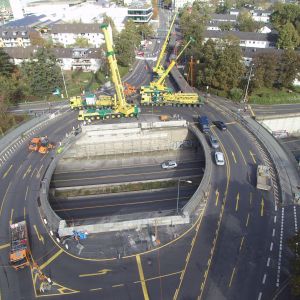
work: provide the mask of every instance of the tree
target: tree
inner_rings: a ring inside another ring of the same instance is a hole
[[[297,24],[295,23],[300,20],[300,9],[299,5],[295,4],[290,4],[277,3],[274,7],[274,11],[271,15],[270,20],[274,27],[278,30],[280,30],[280,28],[288,23],[292,23],[293,25]]]
[[[232,30],[233,26],[231,22],[222,22],[219,26],[220,30],[223,31],[228,31]]]
[[[56,88],[62,88],[62,79],[60,67],[58,66],[56,58],[50,49],[40,48],[42,49],[38,49],[34,56],[27,62],[23,62],[21,68],[23,79],[27,84],[29,89],[29,92],[33,95],[41,98],[50,96],[55,89]]]
[[[299,36],[293,24],[289,22],[288,22],[280,28],[279,35],[277,43],[278,48],[287,49],[294,49],[299,45],[300,41],[300,40]]]
[[[300,54],[292,50],[288,49],[289,50],[285,50],[281,57],[279,76],[279,83],[284,87],[288,88],[292,87],[294,80],[297,78],[300,71]]]
[[[213,82],[213,86],[224,91],[229,92],[232,88],[239,87],[245,72],[245,67],[242,61],[242,53],[238,42],[233,40],[228,39],[221,44],[221,50],[217,62],[215,72],[215,77]]]
[[[274,86],[278,79],[278,72],[279,58],[277,55],[273,54],[269,54],[261,53],[263,54],[256,55],[253,60],[254,68],[253,72],[254,76],[252,80],[253,85],[256,87],[262,87],[264,86],[270,88]]]
[[[163,0],[163,3],[164,7],[168,7],[166,8],[171,7],[172,3],[172,0]]]
[[[72,45],[70,46],[74,47],[87,48],[91,47],[91,46],[88,41],[89,40],[83,37],[78,37],[75,39],[75,43]]]
[[[255,32],[260,28],[261,24],[260,22],[256,22],[255,19],[254,21],[251,15],[248,11],[241,11],[238,16],[237,19],[238,24],[237,27],[240,30],[238,31],[249,32]]]
[[[35,31],[31,32],[29,34],[30,41],[32,46],[39,46],[44,47],[46,45],[46,41],[42,38],[39,32]]]
[[[140,35],[142,39],[148,39],[149,37],[153,37],[154,35],[154,31],[151,25],[147,24],[140,24],[138,25],[137,26],[137,31],[139,35]]]
[[[0,75],[6,76],[10,76],[13,72],[15,70],[15,66],[14,64],[10,62],[10,58],[8,54],[1,48],[0,49]]]

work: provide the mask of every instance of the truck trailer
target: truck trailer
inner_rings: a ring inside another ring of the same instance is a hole
[[[18,270],[25,267],[29,265],[30,250],[29,245],[27,228],[26,221],[20,221],[22,222],[15,223],[10,225],[10,254],[9,258],[10,264],[15,268],[13,269]]]
[[[210,130],[208,117],[206,116],[200,116],[198,117],[198,121],[201,131],[204,133],[208,133]]]
[[[269,167],[262,165],[258,165],[257,170],[257,186],[256,184],[257,189],[259,189],[269,191],[271,188],[271,178],[270,174]]]

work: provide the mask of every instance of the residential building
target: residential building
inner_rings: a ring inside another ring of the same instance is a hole
[[[222,31],[206,30],[203,35],[204,37],[204,42],[205,42],[209,39],[215,40],[216,41],[220,40],[225,39],[230,36],[232,36],[238,39],[241,47],[269,48],[273,48],[276,46],[277,34],[270,33],[266,34],[253,32],[228,31]]]
[[[264,26],[262,27],[257,31],[260,33],[266,33],[264,34],[268,33],[271,33],[272,31],[268,26]]]
[[[100,49],[90,48],[53,48],[52,50],[54,54],[58,60],[63,70],[79,70],[96,72],[99,69],[103,62],[103,55]],[[11,58],[11,60],[14,64],[19,65],[24,61],[26,61],[30,59],[39,48],[36,46],[31,46],[26,48],[14,47],[4,48],[4,50]]]
[[[132,20],[136,23],[147,23],[151,20],[153,13],[153,9],[151,5],[140,4],[134,3],[136,4],[133,4],[128,8],[127,19],[131,19]]]
[[[211,14],[210,16],[210,20],[214,22],[214,21],[219,22],[231,22],[236,23],[237,21],[237,15],[231,14]]]
[[[191,4],[195,1],[193,0],[172,0],[172,8],[176,11],[178,11],[178,9],[183,7],[188,4]]]
[[[251,10],[250,12],[254,21],[266,23],[269,23],[270,21],[270,16],[272,13],[272,11],[262,10]]]
[[[261,48],[245,47],[241,47],[242,53],[243,58],[245,65],[249,66],[253,60],[255,56],[259,55],[260,54],[274,54],[280,56],[283,52],[285,50],[274,48]]]
[[[39,34],[39,32],[31,28],[25,26],[17,27],[2,26],[1,28],[0,26],[0,47],[27,47],[31,45],[30,34],[33,32],[37,34]]]
[[[104,39],[102,31],[99,24],[86,24],[80,23],[78,24],[54,24],[51,29],[51,36],[54,43],[62,44],[65,47],[69,46],[74,44],[77,38],[85,38],[91,46],[97,48],[104,43]]]

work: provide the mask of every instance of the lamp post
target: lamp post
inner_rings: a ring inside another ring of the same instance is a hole
[[[193,182],[190,180],[182,180],[180,177],[178,180],[177,191],[177,195],[176,210],[176,215],[178,215],[179,208],[179,204],[180,188],[180,182],[182,182],[182,181],[190,184]]]

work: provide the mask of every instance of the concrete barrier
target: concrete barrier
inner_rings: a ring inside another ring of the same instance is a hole
[[[210,149],[205,138],[198,128],[194,125],[190,124],[188,128],[198,139],[204,151],[205,159],[205,168],[203,177],[201,182],[199,186],[196,191],[186,205],[182,209],[183,214],[187,216],[191,216],[195,211],[198,208],[204,207],[206,202],[210,184],[212,169],[212,162],[210,153]]]

